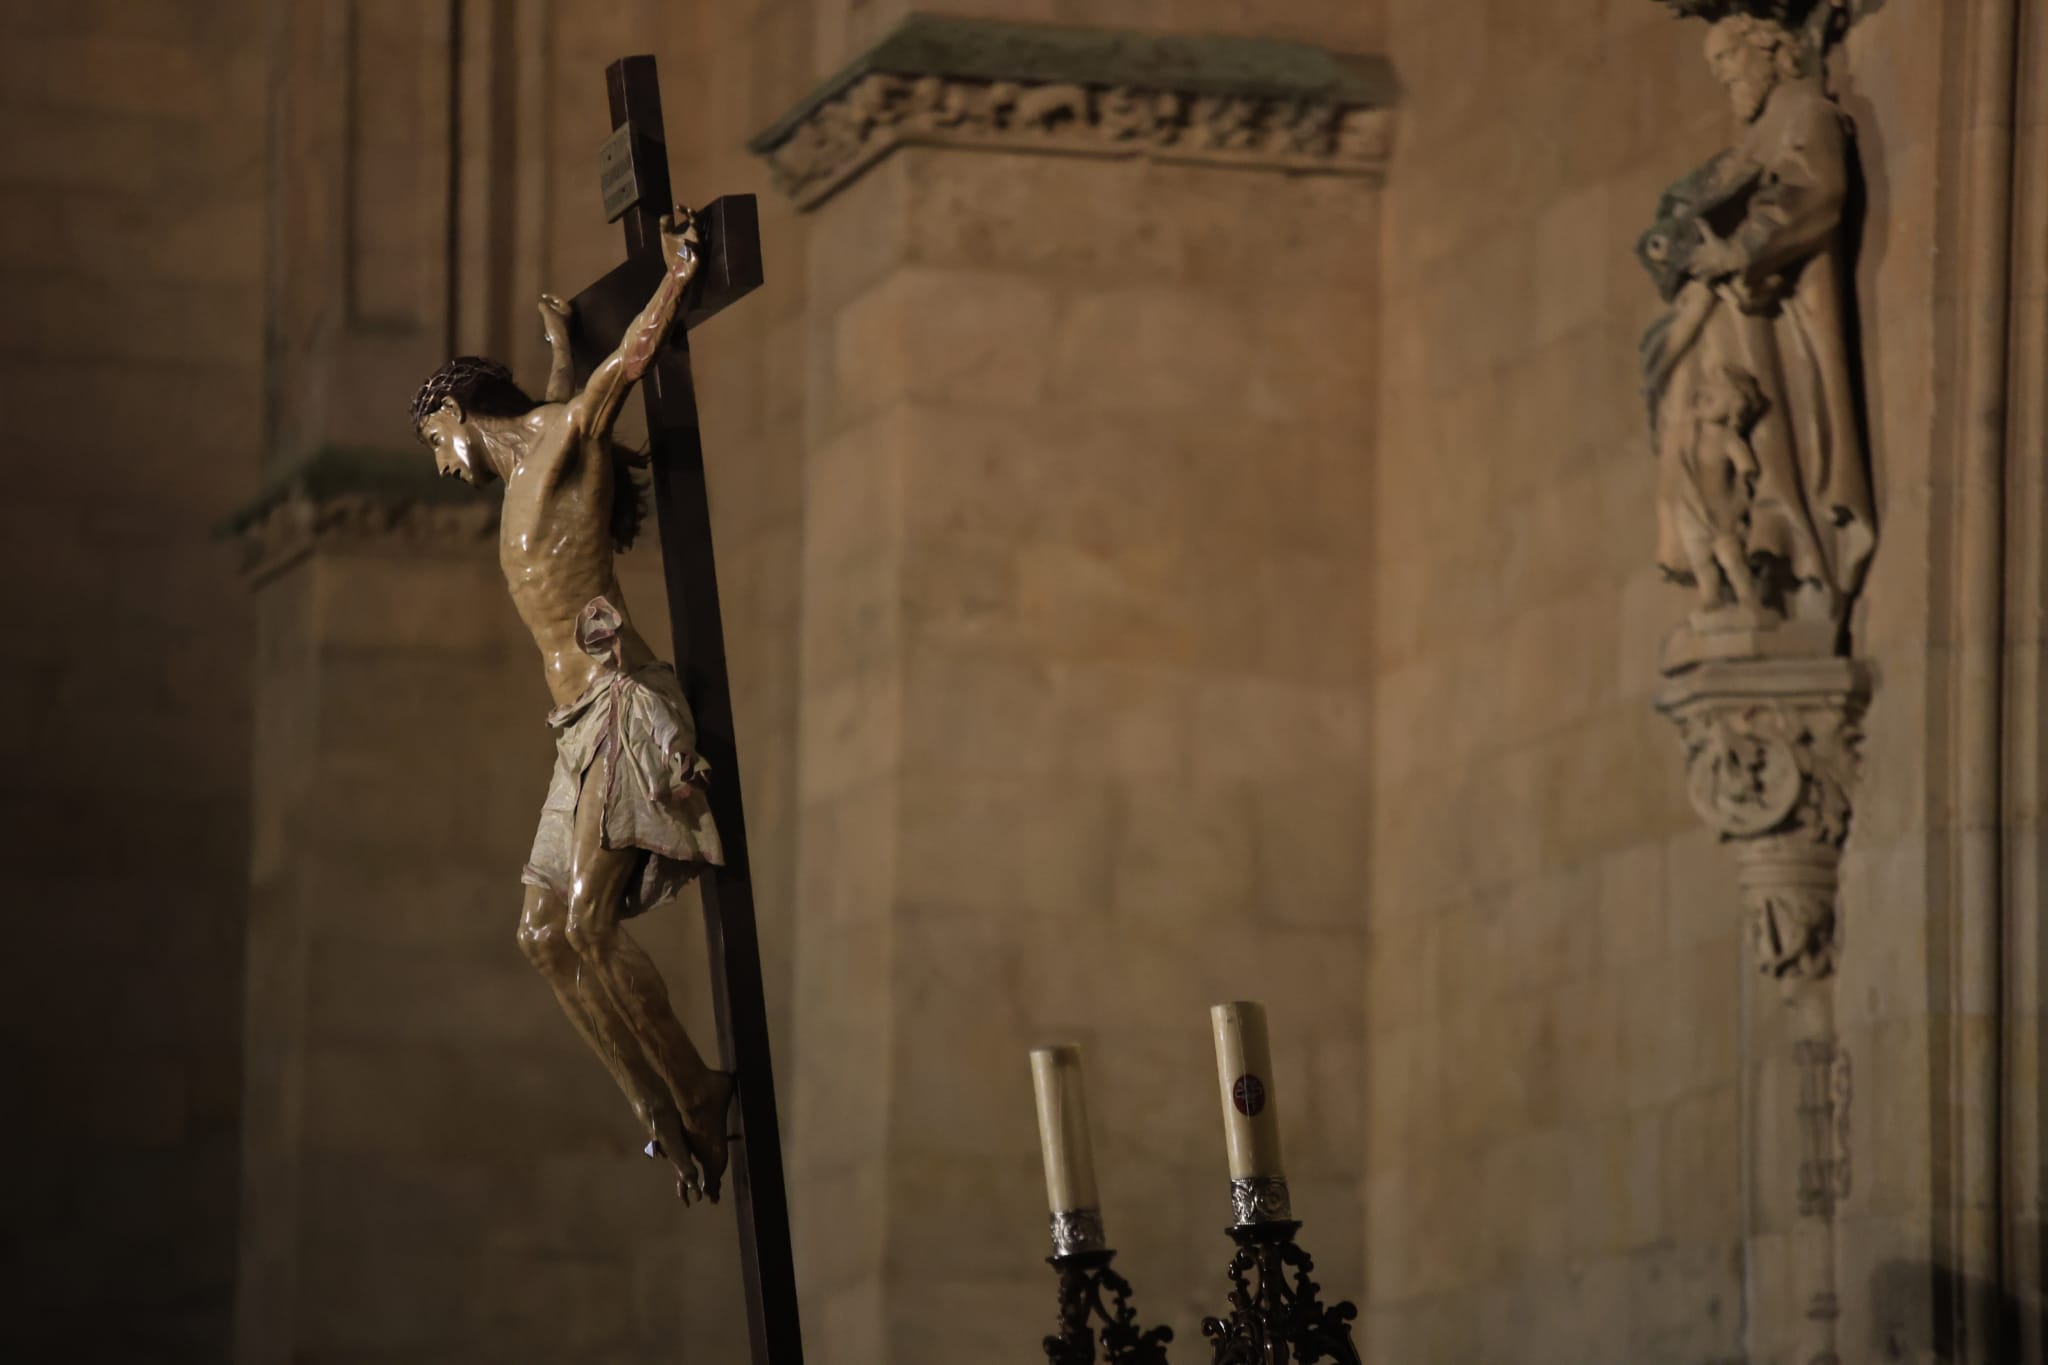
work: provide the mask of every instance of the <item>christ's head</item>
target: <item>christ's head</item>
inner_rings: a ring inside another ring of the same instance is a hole
[[[1761,114],[1770,95],[1779,82],[1802,75],[1803,57],[1798,39],[1780,23],[1740,13],[1715,22],[1706,39],[1706,59],[1716,80],[1727,90],[1736,115],[1743,122],[1754,122]]]
[[[499,363],[475,356],[461,356],[446,363],[425,382],[413,401],[411,412],[417,436],[433,452],[438,472],[481,488],[499,475],[489,456],[487,441],[494,430],[531,411],[537,404],[514,382],[510,370]]]

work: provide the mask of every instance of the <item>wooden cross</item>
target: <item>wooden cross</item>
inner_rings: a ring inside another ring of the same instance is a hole
[[[756,203],[752,195],[722,196],[699,211],[700,266],[669,339],[642,380],[662,557],[670,610],[676,670],[696,721],[698,750],[712,767],[708,798],[726,858],[701,881],[721,1064],[735,1076],[740,1135],[732,1147],[731,1183],[736,1203],[754,1365],[801,1365],[802,1348],[766,1014],[701,441],[690,368],[688,331],[763,282]],[[606,71],[613,136],[604,146],[602,181],[609,218],[623,218],[628,259],[571,301],[571,344],[579,385],[617,344],[664,274],[657,222],[672,204],[656,65],[651,55],[613,61]]]

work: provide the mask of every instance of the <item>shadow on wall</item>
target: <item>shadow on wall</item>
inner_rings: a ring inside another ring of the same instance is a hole
[[[2038,1302],[2031,1310],[2004,1288],[1938,1263],[1923,1261],[1893,1261],[1880,1266],[1872,1277],[1871,1300],[1885,1316],[1872,1326],[1873,1360],[1920,1365],[1962,1365],[1966,1362],[2008,1360],[2019,1343],[2031,1336],[2040,1340],[2048,1326]],[[1984,1322],[1992,1333],[1990,1341],[1972,1342],[1963,1338],[1964,1323]],[[2023,1223],[2023,1237],[2040,1237],[2043,1229],[2038,1222]]]
[[[1889,204],[1893,192],[1882,119],[1846,62],[1839,62],[1829,82],[1838,106],[1850,119],[1849,191],[1842,215],[1843,266],[1847,286],[1843,296],[1843,321],[1863,447],[1867,453],[1873,503],[1880,532],[1885,523],[1891,482],[1885,475],[1891,454],[1875,416],[1882,411],[1881,370],[1866,363],[1867,356],[1882,355],[1883,313],[1865,293],[1881,272],[1890,247],[1888,215],[1870,213],[1872,203]],[[1874,0],[1857,13],[1857,19],[1881,6],[1883,0]],[[1860,617],[1868,613],[1867,593],[1856,603]],[[1881,537],[1876,554],[1884,553]]]

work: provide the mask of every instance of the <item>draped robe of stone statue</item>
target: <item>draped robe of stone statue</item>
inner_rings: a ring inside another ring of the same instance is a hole
[[[1654,443],[1664,476],[1659,502],[1658,561],[1670,577],[1702,587],[1706,607],[1692,618],[1696,635],[1736,625],[1753,639],[1780,638],[1783,652],[1832,653],[1875,540],[1848,320],[1842,214],[1850,185],[1852,142],[1846,119],[1812,76],[1772,71],[1773,57],[1738,32],[1709,39],[1709,58],[1749,120],[1737,144],[1668,190],[1638,252],[1670,306],[1644,337],[1642,353]],[[1761,400],[1745,435],[1751,454],[1742,474],[1702,468],[1709,389],[1746,377]],[[1702,558],[1685,543],[1717,531],[1733,536],[1752,581],[1701,584]],[[1706,476],[1736,485],[1715,503],[1726,525],[1702,528],[1698,481]]]

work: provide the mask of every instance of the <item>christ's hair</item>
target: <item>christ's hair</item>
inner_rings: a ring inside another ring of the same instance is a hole
[[[518,418],[540,405],[516,383],[508,366],[479,356],[459,356],[443,364],[424,382],[411,404],[411,418],[417,434],[427,416],[452,399],[466,417]],[[617,549],[624,552],[634,543],[644,518],[647,457],[614,444],[607,435],[605,443],[613,465],[613,503],[608,530]]]
[[[411,415],[415,429],[446,400],[453,399],[466,416],[513,417],[530,411],[538,405],[514,380],[509,367],[480,356],[458,356],[442,365],[423,384],[412,402]]]

